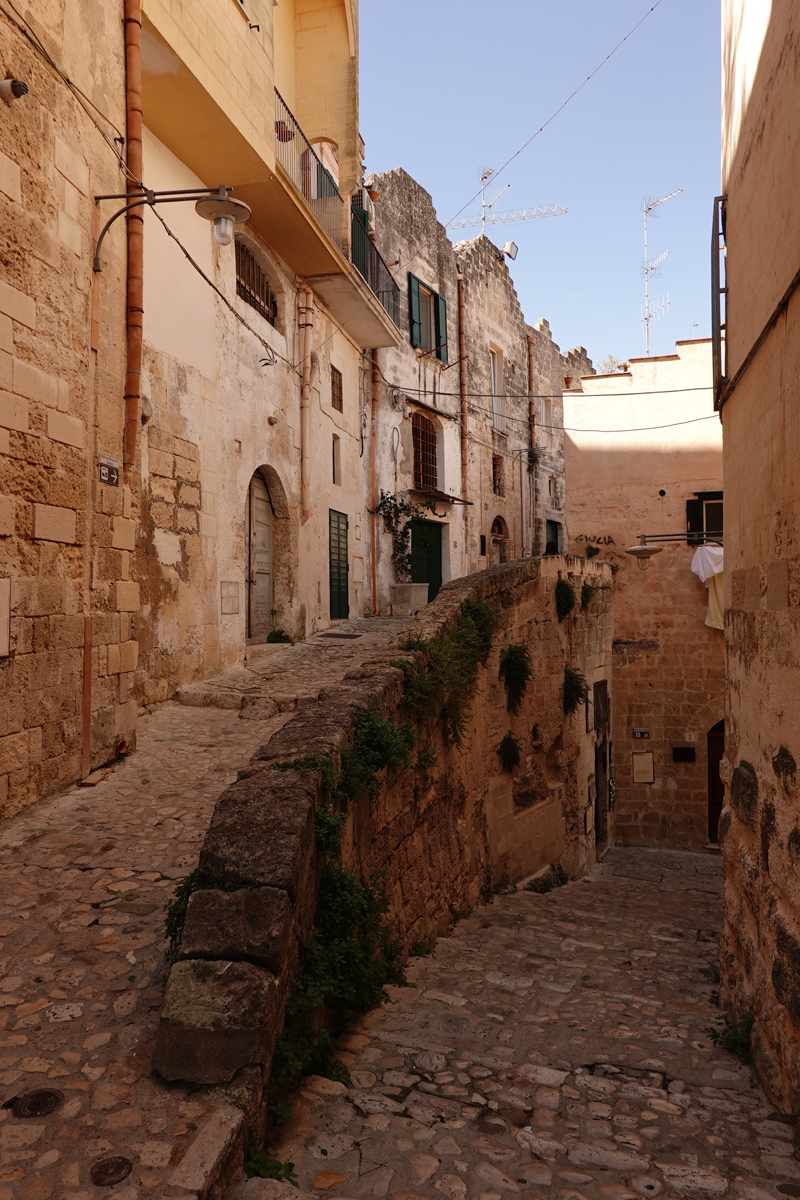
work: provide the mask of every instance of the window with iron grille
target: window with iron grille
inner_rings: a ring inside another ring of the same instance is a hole
[[[504,496],[504,465],[502,455],[492,455],[492,483],[494,495]]]
[[[331,402],[334,409],[341,413],[343,412],[343,400],[342,373],[331,364]]]
[[[264,272],[254,256],[244,243],[237,240],[235,244],[237,285],[236,287],[237,295],[262,315],[271,325],[275,326],[277,315],[277,302]]]
[[[419,412],[414,412],[412,419],[413,451],[414,459],[414,482],[416,487],[428,490],[435,490],[437,486],[437,463],[436,430],[434,424]]]

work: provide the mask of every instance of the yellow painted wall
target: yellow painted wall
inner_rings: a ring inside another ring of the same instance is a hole
[[[280,4],[274,8],[273,16],[274,26],[274,83],[290,110],[294,113],[296,108],[296,48],[295,43],[296,23],[295,0],[281,0]]]

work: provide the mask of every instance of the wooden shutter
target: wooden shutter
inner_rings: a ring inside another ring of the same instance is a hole
[[[420,281],[409,271],[408,276],[409,307],[410,340],[412,347],[418,348],[422,347],[420,300]]]
[[[448,338],[447,327],[447,312],[445,299],[437,294],[435,298],[435,334],[437,350],[436,357],[443,362],[448,362],[448,353],[447,342]]]
[[[700,499],[690,499],[686,501],[686,516],[687,540],[687,544],[698,544],[702,539],[690,536],[694,534],[698,533],[702,534],[704,529],[704,522],[703,501]]]

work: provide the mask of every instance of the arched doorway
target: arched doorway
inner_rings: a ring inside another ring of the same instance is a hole
[[[495,566],[507,562],[508,530],[503,517],[499,516],[494,519],[491,529],[491,554],[490,565]]]
[[[718,834],[719,820],[724,800],[724,786],[720,776],[720,763],[724,753],[724,720],[721,720],[709,730],[707,735],[708,765],[708,831],[709,843],[718,844]]]
[[[273,552],[273,510],[267,485],[262,475],[257,471],[251,479],[248,498],[247,525],[247,578],[249,596],[248,613],[248,637],[252,640],[264,639],[272,628],[272,615],[274,607]]]

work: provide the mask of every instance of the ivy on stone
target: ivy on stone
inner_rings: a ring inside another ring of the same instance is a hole
[[[566,579],[559,578],[555,587],[555,599],[557,615],[560,622],[573,611],[576,603],[576,597],[574,588]]]
[[[369,513],[383,517],[385,530],[392,536],[392,558],[397,582],[410,582],[412,573],[411,542],[411,523],[415,520],[428,519],[428,513],[442,520],[445,514],[438,514],[433,503],[428,501],[423,505],[418,505],[409,500],[407,496],[401,498],[381,490],[379,502]]]
[[[507,710],[513,713],[517,712],[521,699],[527,688],[528,682],[532,674],[531,654],[527,647],[521,644],[512,643],[502,651],[499,666],[499,678],[503,680],[507,695]]]

